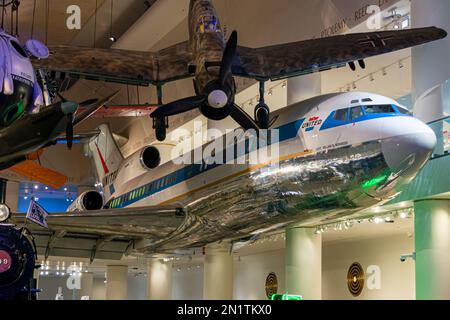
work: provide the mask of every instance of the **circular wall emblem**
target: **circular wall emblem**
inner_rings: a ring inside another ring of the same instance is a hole
[[[11,258],[7,251],[1,250],[0,251],[0,273],[3,273],[7,271],[11,268]]]
[[[267,276],[265,286],[266,294],[269,299],[274,295],[278,293],[278,283],[276,274],[272,272]]]
[[[347,278],[347,282],[348,288],[350,292],[354,297],[358,297],[362,292],[364,287],[365,281],[365,275],[364,271],[362,267],[359,263],[353,263],[350,267],[348,271]]]

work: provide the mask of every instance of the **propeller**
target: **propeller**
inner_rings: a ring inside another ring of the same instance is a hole
[[[228,76],[231,72],[231,70],[232,64],[236,54],[237,48],[237,32],[233,31],[228,41],[223,54],[222,61],[220,69],[219,78],[219,83],[221,87],[223,87]]]
[[[74,117],[74,113],[78,107],[77,105],[77,108],[72,108],[75,110],[72,112],[68,112],[66,115],[67,119],[66,130],[66,136],[67,146],[68,150],[72,150],[73,144],[73,137],[74,127],[73,123]],[[63,104],[68,103],[70,102],[65,98],[58,92],[56,94],[60,99]]]
[[[71,113],[67,115],[67,117],[68,121],[66,127],[66,137],[68,150],[72,150],[73,143],[74,129],[73,121],[74,117],[73,113]]]
[[[207,84],[205,88],[206,93],[203,95],[198,95],[182,99],[163,105],[151,114],[151,118],[160,119],[189,111],[199,107],[205,115],[209,115],[214,118],[223,118],[229,115],[246,130],[251,129],[259,130],[259,126],[245,111],[234,103],[233,89],[226,83],[230,76],[233,63],[237,50],[238,36],[236,31],[232,31],[223,53],[221,64],[214,63],[210,64],[215,66],[219,64],[220,68],[218,79]],[[200,92],[195,82],[196,93]]]

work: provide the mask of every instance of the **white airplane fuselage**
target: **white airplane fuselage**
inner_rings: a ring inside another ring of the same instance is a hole
[[[278,153],[271,154],[263,161],[256,163],[237,164],[195,164],[179,165],[170,161],[150,170],[143,168],[139,152],[125,160],[111,147],[105,150],[104,145],[112,138],[106,126],[101,126],[101,135],[89,144],[99,175],[103,182],[106,208],[119,208],[165,205],[181,205],[205,228],[203,235],[212,241],[232,237],[241,236],[277,225],[283,225],[295,222],[307,226],[313,226],[346,218],[357,212],[385,201],[397,194],[413,179],[428,160],[436,143],[435,133],[425,124],[408,114],[406,109],[393,100],[382,96],[368,93],[352,92],[315,97],[280,110],[272,114],[278,118],[272,128],[278,129],[279,138]],[[184,240],[193,245],[200,242],[197,235],[193,237],[187,232]],[[242,163],[243,157],[251,158],[252,150],[245,155],[239,153],[232,159]],[[226,147],[235,150],[233,142]]]

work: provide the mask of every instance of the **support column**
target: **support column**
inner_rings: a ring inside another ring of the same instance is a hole
[[[287,105],[289,106],[298,102],[300,102],[316,96],[321,95],[322,89],[322,82],[321,73],[316,73],[318,74],[314,74],[296,77],[288,79],[287,84]]]
[[[106,300],[126,300],[128,297],[128,266],[114,266],[110,265],[112,266],[107,266],[107,273],[106,296]]]
[[[450,228],[450,200],[426,200],[415,203],[415,213],[414,217],[416,262],[415,263],[416,291],[416,300],[449,300],[450,298]]]
[[[79,299],[80,299],[84,296],[88,296],[91,301],[93,298],[93,286],[94,278],[93,273],[89,272],[83,272],[81,276],[81,287],[79,293]]]
[[[231,253],[231,244],[227,242],[225,243],[210,245],[206,247],[206,253],[204,262],[203,300],[233,300],[233,257]]]
[[[148,300],[172,300],[172,278],[173,262],[171,261],[165,262],[161,259],[152,259],[148,261],[147,274],[147,290]]]
[[[286,230],[286,290],[288,294],[301,295],[306,300],[322,300],[322,236],[314,234],[314,229],[308,228],[301,228],[291,227]]]
[[[442,118],[444,114],[443,91],[443,83],[450,78],[450,65],[448,62],[448,53],[450,50],[450,37],[422,46],[412,48],[412,96],[414,107],[414,114],[423,121],[428,122]],[[450,12],[450,1],[446,0],[434,0],[431,6],[429,2],[420,0],[412,0],[411,5],[411,17],[413,27],[438,26],[450,32],[450,19],[448,19],[448,12]],[[443,134],[442,124],[436,124],[432,126],[439,138],[441,138]],[[443,150],[443,144],[442,139],[438,139],[437,154],[442,154]]]

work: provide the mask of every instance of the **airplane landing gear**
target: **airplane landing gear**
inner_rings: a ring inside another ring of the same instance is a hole
[[[166,139],[167,131],[167,126],[168,128],[167,122],[168,122],[166,118],[162,117],[159,117],[154,119],[154,124],[153,126],[155,130],[156,137],[158,141],[163,141]]]
[[[266,103],[265,102],[264,93],[265,95],[265,85],[264,81],[260,81],[259,84],[260,98],[259,102],[255,108],[254,114],[255,116],[255,120],[257,123],[260,129],[269,129],[270,123],[270,110]]]
[[[264,103],[260,103],[256,106],[255,111],[255,119],[258,125],[261,129],[268,129],[269,127],[269,123],[270,111],[269,107],[265,104]]]

